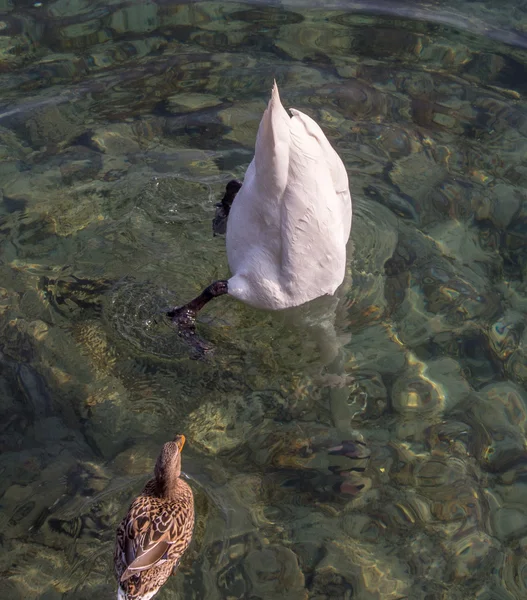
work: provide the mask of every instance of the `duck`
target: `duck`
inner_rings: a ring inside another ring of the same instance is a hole
[[[307,115],[296,109],[290,109],[290,116],[281,103],[278,87],[275,80],[268,105],[262,117],[257,134],[254,156],[241,183],[236,180],[228,182],[220,213],[226,224],[226,249],[231,278],[213,282],[196,298],[184,305],[168,310],[167,315],[179,328],[180,335],[191,338],[195,333],[195,319],[198,312],[213,298],[227,294],[257,309],[280,310],[302,305],[321,296],[332,296],[342,283],[346,269],[346,249],[351,230],[352,204],[347,173],[344,164],[317,123]]]
[[[117,528],[114,558],[115,571],[118,582],[117,600],[150,600],[160,589],[172,573],[176,571],[181,559],[191,542],[194,528],[194,501],[192,489],[181,477],[181,453],[186,440],[185,435],[177,435],[173,441],[165,443],[156,461],[153,478],[146,483],[141,493],[132,503],[126,515]]]

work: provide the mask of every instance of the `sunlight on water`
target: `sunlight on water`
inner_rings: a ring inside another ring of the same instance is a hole
[[[150,474],[161,445],[180,431],[187,436],[182,465],[195,494],[197,517],[194,539],[179,571],[159,593],[159,598],[423,600],[519,600],[527,597],[527,112],[527,5],[523,2],[284,1],[222,2],[98,2],[58,0],[32,3],[0,1],[0,531],[0,597],[11,600],[116,598],[112,559],[116,526]],[[167,308],[194,296],[211,281],[229,275],[223,236],[212,236],[212,219],[227,180],[242,177],[252,156],[256,132],[275,77],[285,106],[303,110],[318,121],[346,164],[355,209],[346,277],[336,299],[277,315],[258,311],[225,297],[201,313],[198,332],[211,351],[199,361],[162,316]],[[331,362],[320,344],[328,314],[334,317],[339,356]]]

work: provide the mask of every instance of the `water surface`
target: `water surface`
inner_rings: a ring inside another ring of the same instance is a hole
[[[115,527],[147,477],[162,443],[179,431],[188,435],[183,464],[195,492],[198,515],[195,539],[183,566],[158,598],[425,600],[510,600],[527,598],[527,291],[527,183],[526,54],[527,6],[521,2],[192,2],[14,2],[0,3],[0,389],[0,597],[14,599],[115,598],[112,558]],[[275,77],[285,105],[303,110],[318,121],[346,164],[355,205],[346,279],[333,305],[306,307],[300,322],[288,314],[271,315],[223,298],[205,309],[199,332],[216,351],[197,361],[161,316],[164,308],[188,298],[228,272],[223,237],[212,237],[211,221],[226,181],[243,175],[253,153],[255,134]],[[361,441],[359,460],[330,452],[343,441]],[[330,363],[326,350],[337,343],[340,358]],[[330,311],[334,325],[320,319]]]

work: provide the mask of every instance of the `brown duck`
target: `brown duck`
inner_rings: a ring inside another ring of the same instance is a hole
[[[188,547],[192,538],[194,523],[194,503],[192,490],[181,477],[181,453],[185,440],[185,435],[178,435],[173,441],[165,443],[155,465],[154,478],[147,482],[141,494],[132,503],[126,516],[118,527],[114,558],[116,574],[119,584],[117,600],[149,600],[155,595],[173,572],[177,569],[180,559]]]

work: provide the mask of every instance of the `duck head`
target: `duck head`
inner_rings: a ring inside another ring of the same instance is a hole
[[[177,435],[173,441],[165,443],[157,460],[154,471],[155,478],[159,488],[163,493],[168,493],[172,487],[176,484],[181,474],[181,453],[186,440],[185,435]]]

